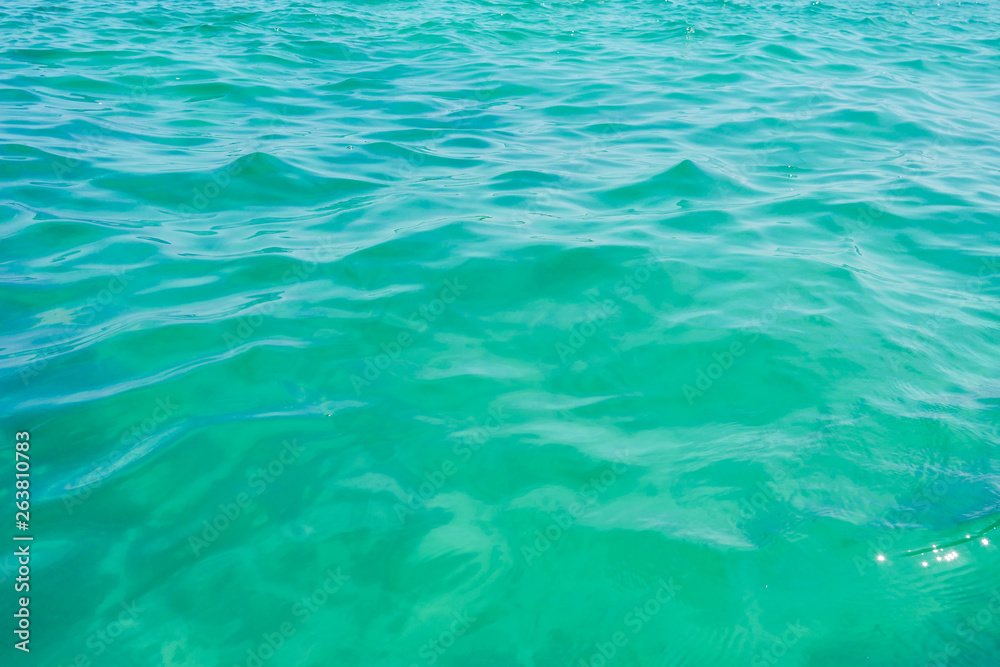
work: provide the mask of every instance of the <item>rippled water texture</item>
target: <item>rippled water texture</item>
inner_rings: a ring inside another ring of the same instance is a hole
[[[0,409],[8,455],[17,431],[31,431],[34,631],[31,656],[15,653],[6,616],[2,664],[146,666],[672,666],[997,665],[1000,638],[1000,479],[994,453],[1000,442],[1000,138],[1000,22],[997,3],[823,2],[257,2],[6,2],[0,9]],[[12,549],[2,549],[3,609],[14,605]],[[12,516],[12,483],[3,482],[0,498]]]

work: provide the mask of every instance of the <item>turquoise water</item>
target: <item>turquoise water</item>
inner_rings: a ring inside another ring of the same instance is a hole
[[[715,666],[995,665],[1000,647],[1000,475],[993,455],[1000,442],[1000,119],[1000,21],[995,3],[849,2],[294,2],[83,2],[0,6],[0,410],[4,451],[0,499],[12,516],[14,433],[31,432],[32,653],[15,652],[8,619],[1,648],[3,665]],[[0,565],[2,609],[13,613],[15,561],[6,547]]]

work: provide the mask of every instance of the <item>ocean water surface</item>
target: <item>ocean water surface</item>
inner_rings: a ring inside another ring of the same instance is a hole
[[[995,2],[654,0],[274,2],[33,0],[0,4],[0,437],[4,445],[0,499],[13,528],[15,433],[31,433],[32,652],[14,649],[14,547],[0,556],[3,666],[704,666],[995,666],[1000,658],[1000,513],[1000,9]]]

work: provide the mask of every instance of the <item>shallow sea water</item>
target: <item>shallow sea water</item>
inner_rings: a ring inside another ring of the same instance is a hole
[[[995,2],[485,2],[9,2],[0,7],[0,401],[4,442],[32,433],[33,652],[15,652],[5,630],[3,665],[717,666],[996,665],[1000,648],[1000,476],[994,454],[1000,442],[1000,87],[1000,23]],[[13,609],[14,558],[0,558],[4,610]],[[2,484],[0,499],[10,509],[13,484]]]

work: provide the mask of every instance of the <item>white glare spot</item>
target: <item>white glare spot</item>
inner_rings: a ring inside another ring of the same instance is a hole
[[[880,554],[880,555],[877,556],[877,560],[880,562],[886,561],[885,560],[885,556]]]
[[[981,542],[984,546],[989,544],[989,540],[986,538],[982,538]]]
[[[928,567],[928,563],[927,561],[923,561],[922,564],[924,567]]]

